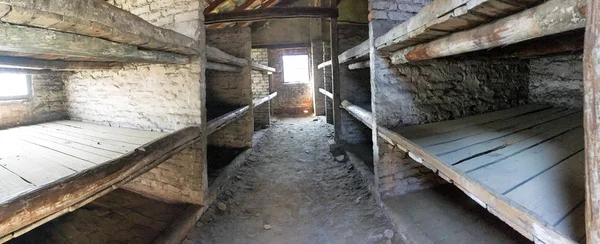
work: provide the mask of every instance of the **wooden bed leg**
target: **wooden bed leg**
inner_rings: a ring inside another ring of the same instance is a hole
[[[333,114],[335,138],[336,141],[339,141],[342,129],[341,122],[341,110],[340,83],[340,78],[339,57],[338,59],[339,51],[338,53],[339,48],[338,37],[337,18],[330,18],[330,31],[331,53],[331,58],[332,80],[333,84],[332,88],[333,100]],[[331,0],[330,8],[337,8],[337,0]]]
[[[588,244],[596,244],[600,243],[600,119],[598,116],[600,112],[600,38],[599,34],[600,28],[600,17],[596,13],[600,14],[600,1],[596,0],[587,0],[587,21],[584,58],[584,125],[585,131],[586,161],[586,236]]]

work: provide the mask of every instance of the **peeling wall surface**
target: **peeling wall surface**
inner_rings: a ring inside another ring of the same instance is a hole
[[[282,57],[285,55],[309,55],[309,48],[291,48],[287,49],[269,49],[269,65],[277,70],[279,72],[273,74],[272,79],[272,92],[278,92],[278,98],[272,101],[272,109],[275,114],[287,114],[291,115],[298,114],[304,114],[304,111],[308,111],[309,115],[313,113],[313,86],[309,83],[284,83],[284,76],[283,61]]]
[[[529,91],[529,99],[530,103],[544,103],[562,107],[583,108],[583,58],[581,54],[571,54],[533,59],[529,61],[530,78]]]
[[[68,112],[72,119],[92,123],[145,130],[172,131],[192,125],[202,125],[205,119],[204,110],[204,69],[205,57],[201,56],[187,65],[130,64],[119,70],[103,71],[98,70],[77,72],[65,78],[65,86],[68,96]],[[129,190],[168,201],[202,204],[207,187],[205,156],[205,142],[199,142],[124,186]],[[115,0],[115,5],[131,12],[156,25],[174,30],[198,40],[201,50],[204,46],[204,31],[203,16],[200,11],[203,7],[199,1]]]
[[[61,73],[48,72],[47,74],[37,74],[31,76],[32,86],[32,94],[31,98],[24,100],[4,101],[0,101],[0,129],[5,128],[18,126],[45,122],[55,120],[66,119],[68,118],[66,102],[67,100]]]

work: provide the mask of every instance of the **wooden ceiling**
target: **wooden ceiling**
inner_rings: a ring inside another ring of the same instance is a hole
[[[298,0],[204,0],[206,4],[204,5],[206,6],[204,12],[205,15],[221,13],[225,12],[242,11],[273,7],[273,6],[278,5],[286,5],[290,3],[296,2]],[[237,23],[217,24],[208,26],[209,29],[215,29],[227,27],[234,27],[239,26],[243,27],[248,26],[252,24],[252,22],[241,22]]]

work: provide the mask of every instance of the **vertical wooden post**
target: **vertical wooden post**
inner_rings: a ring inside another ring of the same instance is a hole
[[[600,16],[595,15],[600,13],[600,1],[596,0],[587,0],[587,21],[584,58],[584,117],[586,161],[586,234],[587,244],[596,244],[600,243],[600,116],[600,41],[599,37],[600,25]]]
[[[330,25],[330,36],[331,50],[332,72],[332,78],[333,86],[332,84],[333,102],[333,110],[335,139],[337,142],[340,138],[341,128],[341,108],[340,85],[340,74],[339,61],[338,57],[339,53],[337,23],[337,18],[331,18]],[[337,0],[331,0],[330,5],[331,8],[337,8]]]

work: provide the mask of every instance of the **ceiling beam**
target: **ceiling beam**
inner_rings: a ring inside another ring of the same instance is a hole
[[[207,15],[215,9],[220,5],[227,1],[228,0],[215,0],[209,4],[210,5],[206,7],[204,11],[204,14]]]
[[[205,25],[231,22],[252,21],[256,21],[276,19],[301,18],[338,18],[338,10],[333,8],[309,7],[294,7],[292,8],[264,8],[253,10],[234,12],[230,12],[215,14],[209,14],[205,16]]]

